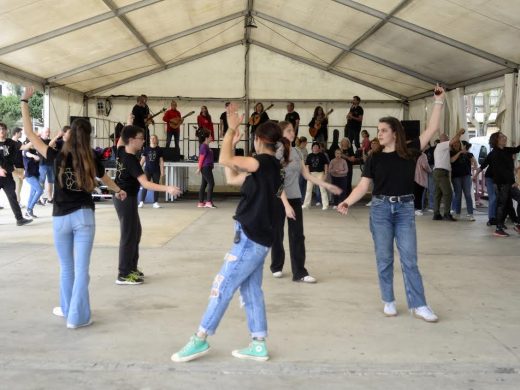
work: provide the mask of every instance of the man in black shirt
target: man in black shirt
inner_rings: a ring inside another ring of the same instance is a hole
[[[17,150],[17,145],[15,141],[7,138],[7,127],[4,123],[0,123],[0,189],[3,189],[7,197],[13,212],[17,221],[17,225],[20,226],[32,222],[32,220],[23,218],[22,214],[16,195],[15,188],[16,188],[12,173],[14,169],[14,162]]]
[[[361,100],[358,96],[354,96],[350,110],[346,117],[347,119],[347,123],[345,127],[345,137],[349,138],[352,144],[355,144],[357,150],[360,148],[360,132],[361,130],[364,111],[362,107],[359,105]]]
[[[23,183],[24,175],[24,168],[22,152],[23,145],[20,139],[22,135],[22,128],[17,127],[12,130],[12,139],[16,144],[16,152],[14,162],[13,178],[15,182],[16,188],[15,193],[16,191],[17,200],[20,205],[21,200],[20,194]]]
[[[295,131],[295,139],[298,135],[298,133],[300,118],[299,114],[295,111],[294,110],[294,103],[290,101],[287,105],[287,111],[288,111],[285,117],[285,121],[287,121],[291,123],[292,124]],[[295,146],[295,142],[293,140],[292,146]]]
[[[220,138],[223,138],[225,135],[228,129],[227,115],[227,111],[225,111],[221,114],[220,119],[219,134]],[[225,105],[226,110],[227,108],[230,104],[230,102],[226,102]]]
[[[140,95],[137,99],[137,104],[133,107],[132,111],[133,119],[133,125],[137,126],[144,130],[144,146],[149,146],[149,131],[146,123],[150,116],[150,112],[149,108],[146,103],[147,99],[146,95]]]

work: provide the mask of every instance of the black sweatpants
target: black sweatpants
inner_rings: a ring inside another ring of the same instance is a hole
[[[15,182],[11,173],[7,173],[6,177],[0,177],[0,189],[3,189],[8,199],[11,208],[14,214],[17,221],[23,218],[21,210],[19,204],[17,200],[16,191],[16,186]]]
[[[303,227],[302,201],[300,197],[294,199],[287,199],[295,212],[296,220],[288,219],[289,248],[290,250],[291,265],[294,281],[299,280],[309,274],[305,267],[306,252],[305,251],[305,239]],[[283,244],[284,238],[284,225],[286,217],[284,209],[282,204],[280,212],[275,212],[274,240],[271,250],[271,264],[270,268],[272,273],[282,271],[284,265],[285,253]]]
[[[496,215],[497,223],[496,225],[497,229],[504,227],[506,217],[508,210],[509,203],[511,202],[511,194],[512,184],[497,184],[497,211]]]
[[[128,196],[123,202],[115,197],[113,198],[115,207],[120,223],[119,265],[119,276],[125,277],[132,272],[137,270],[137,266],[139,257],[139,245],[142,232],[140,220],[138,212],[138,206],[137,195]]]
[[[214,187],[213,167],[205,166],[207,167],[202,167],[201,172],[202,177],[201,184],[199,191],[199,202],[203,203],[206,199],[207,202],[212,202],[212,195]],[[207,196],[205,199],[206,186],[207,188]]]

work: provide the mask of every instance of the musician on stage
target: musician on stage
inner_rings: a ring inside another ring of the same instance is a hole
[[[309,128],[319,127],[315,136],[314,137],[314,142],[327,142],[328,138],[328,119],[324,112],[323,108],[321,106],[317,106],[314,111],[313,117],[309,124]]]
[[[175,100],[171,100],[171,108],[166,111],[163,117],[163,120],[166,124],[166,148],[170,147],[172,135],[174,139],[174,145],[176,149],[179,149],[180,129],[181,124],[182,126],[183,120],[181,114],[177,109],[177,104]]]
[[[361,130],[364,111],[360,104],[361,100],[359,96],[354,96],[353,98],[351,107],[346,117],[347,123],[345,127],[345,137],[349,138],[352,144],[355,144],[357,150],[360,148],[360,132]]]
[[[133,119],[133,125],[140,127],[144,130],[145,142],[144,147],[149,146],[149,132],[148,128],[149,120],[151,116],[149,108],[147,104],[147,95],[141,95],[137,97],[137,104],[133,107],[132,111]]]
[[[251,154],[255,152],[254,142],[254,135],[257,127],[261,124],[266,122],[270,119],[266,112],[262,103],[258,102],[255,106],[255,111],[251,115],[249,119],[250,131],[250,145],[251,143],[250,152]]]
[[[295,133],[295,140],[298,136],[298,132],[300,120],[300,116],[299,116],[298,112],[294,111],[295,106],[293,102],[288,102],[287,107],[287,113],[285,117],[285,121],[290,122],[293,126]],[[293,141],[292,146],[295,146],[295,141]]]

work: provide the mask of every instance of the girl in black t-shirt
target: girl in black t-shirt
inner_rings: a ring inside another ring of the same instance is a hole
[[[64,136],[64,144],[59,152],[45,144],[33,131],[28,102],[34,92],[33,88],[27,87],[21,100],[21,108],[25,132],[35,149],[51,163],[56,177],[53,210],[53,220],[54,240],[60,263],[60,306],[54,308],[53,314],[66,318],[67,327],[72,329],[92,324],[91,317],[88,286],[89,282],[89,266],[95,231],[94,204],[92,197],[92,192],[96,186],[96,177],[101,178],[108,188],[116,192],[116,197],[122,200],[127,196],[106,174],[90,145],[91,126],[89,120],[77,119],[72,122],[71,127]]]
[[[234,156],[233,149],[240,140],[241,135],[238,127],[244,118],[237,115],[237,104],[231,104],[228,108],[228,118],[229,128],[223,141],[219,162],[225,166],[225,173],[228,184],[241,186],[241,198],[234,217],[236,221],[234,243],[225,260],[223,267],[214,280],[210,295],[210,300],[197,332],[183,348],[172,356],[174,362],[184,362],[192,360],[207,353],[210,349],[205,337],[214,334],[235,292],[239,289],[246,313],[250,332],[253,339],[249,347],[231,352],[234,357],[264,361],[269,358],[265,342],[267,334],[267,323],[263,293],[261,289],[264,260],[273,242],[273,214],[279,201],[277,197],[283,192],[283,173],[279,161],[275,156],[276,144],[280,142],[284,144],[284,160],[289,161],[290,144],[288,140],[283,138],[281,128],[273,122],[262,123],[255,131],[254,143],[257,154],[254,158]],[[285,196],[284,203],[287,207],[288,203]]]
[[[435,322],[439,319],[427,305],[421,276],[417,264],[417,251],[413,192],[414,190],[415,158],[420,150],[424,148],[439,129],[442,109],[444,102],[444,90],[436,85],[432,112],[428,126],[418,139],[413,140],[407,145],[404,129],[398,119],[391,117],[381,118],[378,125],[378,137],[382,150],[373,152],[367,160],[362,178],[349,197],[338,206],[338,211],[346,215],[349,207],[361,199],[373,183],[372,200],[370,214],[370,226],[375,246],[377,268],[382,299],[384,303],[383,313],[387,316],[397,316],[393,285],[394,239],[396,242],[403,271],[406,295],[408,306],[415,316],[429,322]]]
[[[163,176],[164,178],[164,162],[162,149],[159,145],[159,141],[157,135],[153,134],[150,138],[150,147],[145,147],[140,163],[142,167],[144,164],[144,170],[147,180],[157,184],[159,184]],[[141,192],[141,198],[138,207],[143,207],[146,200],[147,191],[145,187]],[[159,193],[154,190],[154,199],[153,208],[162,208],[158,202]]]

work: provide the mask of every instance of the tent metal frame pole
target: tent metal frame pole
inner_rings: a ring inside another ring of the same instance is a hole
[[[340,49],[345,52],[350,52],[368,60],[379,64],[426,82],[432,85],[440,81],[438,80],[387,60],[351,47],[351,46],[345,44],[305,29],[301,27],[294,25],[264,13],[256,11],[252,13],[259,18],[296,32],[319,41]],[[331,67],[329,65],[325,67]]]
[[[516,68],[520,65],[509,60],[482,50],[448,37],[393,16],[388,19],[388,22],[422,35],[439,42],[443,43],[481,58],[510,68]],[[370,7],[364,5],[356,1],[350,0],[333,0],[335,2],[369,15],[381,19],[387,18],[388,14]]]
[[[305,58],[284,51],[258,41],[251,41],[252,44],[256,45],[265,49],[302,63],[321,70],[365,86],[398,99],[403,100],[407,100],[407,97],[396,92],[380,87],[376,85],[360,79],[354,77],[344,73],[333,69],[328,69],[326,65],[321,65]]]
[[[141,0],[127,6],[122,7],[87,19],[37,36],[23,41],[0,48],[0,56],[12,52],[61,36],[78,30],[113,18],[163,1],[165,0]]]
[[[353,50],[354,49],[371,36],[386,24],[390,18],[409,4],[413,0],[402,0],[398,5],[391,10],[387,16],[374,25],[353,42],[350,46]],[[351,50],[345,50],[338,55],[327,67],[332,68],[340,62]]]
[[[124,84],[134,81],[138,79],[152,75],[159,72],[173,68],[178,66],[219,52],[238,45],[243,43],[243,40],[239,40],[222,46],[217,47],[199,54],[194,55],[180,60],[170,64],[165,67],[159,67],[146,72],[141,73],[118,81],[107,85],[102,86],[90,91],[84,92],[89,98],[94,95],[100,92],[117,87]]]
[[[253,13],[254,0],[247,0],[247,8],[246,10],[247,14],[244,21],[244,34],[245,50],[244,73],[244,101],[246,117],[245,119],[246,123],[248,122],[250,107],[250,59],[251,37],[251,28],[247,27],[249,20],[249,16]],[[245,155],[250,155],[250,130],[248,126],[246,126],[245,137]]]
[[[244,10],[200,25],[168,36],[149,43],[148,46],[151,48],[171,42],[216,26],[238,18],[244,16],[246,12]],[[64,72],[60,74],[49,77],[47,80],[52,82],[98,67],[109,63],[147,50],[145,44],[137,47],[96,61]]]

